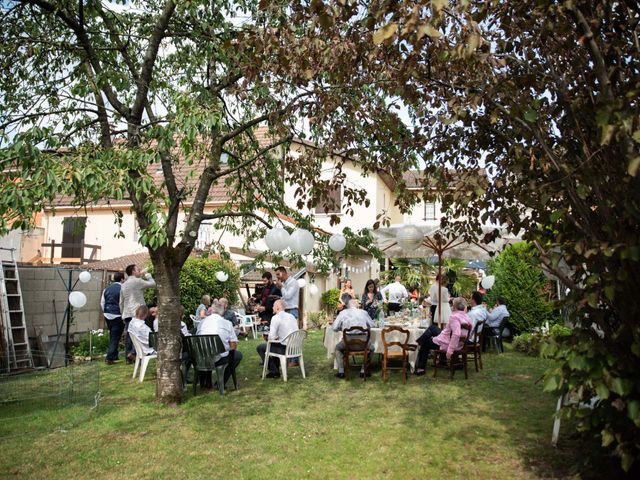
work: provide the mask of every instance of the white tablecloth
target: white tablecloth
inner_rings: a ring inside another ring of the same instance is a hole
[[[324,345],[327,350],[327,358],[334,358],[334,369],[337,369],[337,364],[335,360],[335,347],[342,339],[342,332],[336,332],[331,329],[331,324],[325,329]],[[371,328],[370,343],[373,343],[375,353],[384,354],[384,348],[381,334],[382,328]],[[409,344],[417,344],[416,340],[424,333],[425,329],[416,327],[402,327],[409,331]],[[405,334],[395,331],[387,335],[387,341],[404,341]],[[412,372],[415,367],[415,362],[417,358],[417,350],[409,353],[408,359]],[[393,347],[389,350],[400,350],[399,347]]]

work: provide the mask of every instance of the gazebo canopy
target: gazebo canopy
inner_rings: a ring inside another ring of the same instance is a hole
[[[453,234],[442,229],[436,225],[414,225],[422,234],[422,240],[417,248],[405,249],[397,241],[397,233],[408,225],[392,225],[392,226],[371,231],[377,246],[387,258],[427,258],[435,255],[440,258],[444,256],[469,260],[486,260],[509,244],[517,243],[521,240],[501,232],[497,239],[488,243],[484,243],[481,238],[475,241],[468,240],[461,236]],[[481,237],[496,230],[496,227],[483,227]]]

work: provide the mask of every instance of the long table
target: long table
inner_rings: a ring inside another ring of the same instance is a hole
[[[342,331],[336,332],[331,329],[331,325],[328,325],[325,331],[324,345],[327,350],[327,359],[334,358],[334,369],[338,368],[335,358],[335,350],[336,346],[342,339]],[[375,353],[384,354],[384,347],[381,334],[382,328],[371,328],[370,341],[373,345]],[[416,344],[416,340],[424,333],[425,329],[413,326],[408,327],[401,327],[409,331],[409,343]],[[404,341],[404,334],[395,331],[387,335],[387,341]],[[409,352],[408,359],[412,371],[414,370],[417,357],[417,350]],[[389,350],[398,349],[400,347],[393,347]]]

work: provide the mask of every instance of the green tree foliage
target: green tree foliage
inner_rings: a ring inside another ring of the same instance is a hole
[[[148,248],[157,279],[160,334],[158,341],[158,398],[167,403],[179,402],[183,395],[178,362],[181,346],[176,308],[180,303],[179,272],[193,249],[201,223],[208,220],[218,230],[243,235],[248,243],[262,236],[279,214],[286,214],[309,228],[312,216],[300,211],[328,201],[328,192],[341,186],[343,213],[353,214],[353,203],[369,204],[366,191],[344,182],[343,164],[351,157],[367,174],[386,164],[397,179],[415,160],[413,146],[401,140],[408,133],[396,131],[401,118],[377,89],[371,73],[351,69],[361,39],[343,28],[329,34],[304,18],[302,10],[287,3],[234,0],[177,2],[172,0],[90,1],[11,0],[0,3],[0,164],[0,231],[31,226],[35,213],[55,204],[61,194],[79,208],[104,201],[135,211],[142,245]],[[292,137],[313,141],[317,147],[290,151]],[[284,184],[292,185],[295,201],[284,203]],[[327,176],[323,161],[329,157],[335,166]],[[124,213],[114,206],[115,221],[120,224]],[[217,200],[216,209],[208,207],[207,200]]]
[[[331,311],[329,312],[334,312],[339,304],[340,296],[340,289],[334,288],[326,291],[322,293],[321,298],[321,304]]]
[[[530,244],[524,242],[507,247],[493,260],[489,261],[488,266],[489,273],[496,278],[495,284],[487,296],[489,303],[493,304],[497,296],[505,297],[510,315],[509,323],[514,327],[514,333],[529,332],[533,329],[542,326],[546,322],[555,323],[558,319],[551,294],[554,290],[552,283],[544,274],[539,264],[539,256],[537,250]]]
[[[459,234],[481,234],[481,224],[491,221],[531,242],[539,252],[541,262],[571,289],[565,303],[573,308],[574,334],[557,340],[557,354],[563,366],[549,376],[548,388],[557,392],[574,389],[581,401],[589,401],[597,390],[601,399],[594,410],[582,413],[587,434],[600,438],[605,451],[618,455],[625,470],[640,462],[640,327],[640,296],[636,293],[640,277],[640,82],[639,3],[631,1],[538,1],[534,2],[466,1],[370,2],[358,9],[341,8],[337,0],[327,7],[316,1],[308,17],[324,29],[349,28],[353,35],[369,41],[354,58],[354,68],[387,72],[386,82],[380,84],[388,96],[402,103],[415,127],[411,139],[424,145],[424,199],[441,200],[446,214],[441,226]],[[500,233],[497,228],[486,240]]]

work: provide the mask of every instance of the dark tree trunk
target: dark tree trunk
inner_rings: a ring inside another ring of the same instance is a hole
[[[152,256],[158,293],[158,328],[156,397],[158,401],[169,404],[180,403],[183,395],[183,389],[181,373],[181,353],[182,343],[180,331],[180,321],[181,323],[179,276],[181,266],[172,259],[173,249],[164,248]]]

